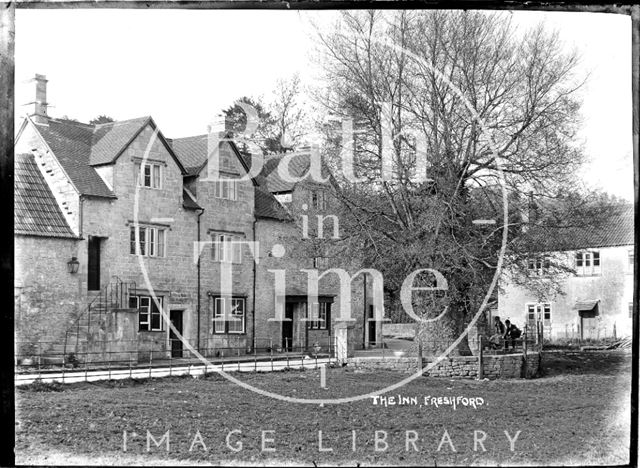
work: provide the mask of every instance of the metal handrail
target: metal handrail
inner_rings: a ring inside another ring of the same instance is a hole
[[[64,349],[64,356],[67,356],[67,348],[69,339],[69,335],[75,326],[76,336],[75,350],[77,353],[77,349],[80,338],[80,325],[83,318],[87,316],[87,333],[91,328],[91,313],[98,305],[102,305],[98,319],[98,323],[102,323],[102,317],[103,309],[107,310],[114,308],[114,303],[117,308],[125,308],[128,302],[129,296],[132,290],[135,290],[136,282],[124,282],[117,275],[112,275],[112,279],[116,282],[111,282],[103,289],[99,290],[97,294],[83,311],[65,332]]]

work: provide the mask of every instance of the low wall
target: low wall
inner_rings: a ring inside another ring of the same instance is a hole
[[[505,378],[532,378],[538,376],[541,360],[540,352],[529,352],[526,357],[526,362],[522,354],[492,355],[483,356],[482,377],[490,379]],[[435,377],[458,378],[478,378],[478,356],[457,356],[443,359],[428,370],[424,370],[424,375]],[[394,370],[409,373],[417,372],[418,366],[418,359],[407,357],[400,358],[394,357],[389,358],[377,356],[379,357],[357,357],[348,359],[348,365],[357,369],[380,370]],[[428,366],[431,361],[426,358],[422,358],[422,368]]]

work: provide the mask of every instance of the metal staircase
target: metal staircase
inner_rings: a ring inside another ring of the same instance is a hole
[[[108,315],[115,310],[129,308],[129,298],[137,286],[135,282],[125,282],[116,276],[112,276],[111,282],[99,291],[90,291],[87,296],[88,306],[65,332],[63,353],[65,363],[72,352],[76,356],[91,352],[91,346],[96,337],[101,335],[106,336]]]

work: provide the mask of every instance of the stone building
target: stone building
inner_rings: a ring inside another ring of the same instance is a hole
[[[619,337],[632,336],[634,273],[634,217],[633,206],[627,205],[613,209],[603,226],[574,229],[571,235],[563,235],[563,245],[559,248],[548,247],[543,251],[532,253],[528,261],[528,273],[543,282],[559,281],[562,293],[537,295],[529,288],[519,286],[507,275],[503,279],[498,300],[498,314],[503,320],[509,318],[519,326],[525,325],[530,329],[536,329],[541,324],[546,339],[596,339],[615,336]],[[569,273],[554,277],[554,264],[564,265]]]
[[[354,320],[346,325],[351,341],[362,334],[362,279],[357,277],[349,285],[353,296],[348,300],[330,274],[320,280],[318,300],[308,305],[306,276],[300,270],[324,266],[317,258],[293,254],[289,243],[304,244],[299,225],[284,193],[296,201],[308,198],[314,210],[327,210],[331,191],[328,184],[304,181],[283,188],[274,171],[278,158],[271,158],[258,174],[250,176],[251,160],[240,153],[234,143],[223,138],[216,140],[219,179],[210,178],[209,135],[172,139],[165,138],[151,117],[93,125],[48,116],[45,78],[37,74],[35,107],[16,135],[16,244],[15,252],[16,330],[18,354],[49,354],[53,358],[90,352],[94,359],[148,359],[188,356],[183,342],[210,357],[269,350],[307,351],[318,347],[328,350],[334,335],[341,300],[351,301]],[[287,279],[283,296],[275,293],[275,268],[284,271]],[[353,261],[334,264],[355,271]],[[298,154],[299,160],[311,160],[309,151]],[[169,329],[166,318],[172,322],[178,334]]]

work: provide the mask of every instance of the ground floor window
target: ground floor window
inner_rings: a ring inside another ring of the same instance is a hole
[[[139,324],[139,331],[161,331],[164,329],[161,311],[163,306],[163,297],[156,297],[157,303],[152,296],[140,295],[132,295],[129,299],[129,307],[138,310]]]
[[[527,322],[529,327],[535,329],[536,325],[536,322],[541,321],[543,322],[544,326],[549,326],[551,322],[552,310],[551,303],[530,303],[526,305],[527,317]]]
[[[221,297],[213,297],[213,330],[214,334],[241,334],[245,333],[245,299],[240,297],[225,298]]]
[[[324,302],[319,303],[311,304],[311,313],[308,327],[311,329],[327,330],[330,326],[331,320],[330,314],[331,304],[332,303]],[[317,310],[317,317],[314,317],[313,311]]]

